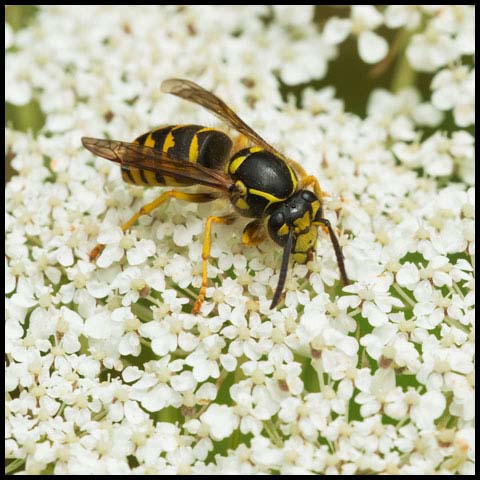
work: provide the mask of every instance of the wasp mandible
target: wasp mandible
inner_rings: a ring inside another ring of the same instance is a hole
[[[243,231],[242,242],[247,245],[257,245],[268,236],[284,249],[278,282],[270,306],[272,310],[279,302],[284,288],[290,256],[298,263],[306,263],[314,255],[319,225],[327,229],[334,249],[343,285],[348,283],[342,252],[336,235],[328,219],[324,218],[322,200],[323,195],[318,180],[305,172],[302,166],[280,153],[250,127],[229,107],[215,95],[189,80],[173,78],[164,81],[161,86],[163,91],[200,105],[216,115],[251,144],[239,149],[238,144],[222,131],[198,125],[176,125],[159,128],[141,135],[132,143],[120,141],[82,137],[82,145],[94,154],[119,164],[123,180],[134,185],[186,187],[197,185],[207,187],[205,192],[189,193],[175,189],[164,192],[157,198],[143,207],[120,227],[125,233],[141,215],[148,214],[170,198],[199,203],[208,202],[221,197],[229,199],[235,210],[240,216],[252,218]],[[207,265],[210,254],[212,223],[230,224],[239,216],[234,213],[222,216],[207,216],[202,252],[202,284],[191,312],[198,313],[205,298],[207,283]],[[93,262],[104,248],[99,243],[89,254]]]

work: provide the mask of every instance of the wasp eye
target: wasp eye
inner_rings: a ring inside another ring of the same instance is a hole
[[[285,217],[283,213],[281,212],[275,212],[270,218],[270,223],[271,227],[275,229],[281,227],[285,222]]]

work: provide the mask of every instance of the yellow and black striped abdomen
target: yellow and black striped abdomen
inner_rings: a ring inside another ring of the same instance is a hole
[[[175,159],[188,162],[198,163],[209,168],[222,170],[229,156],[232,145],[231,139],[223,132],[210,128],[197,125],[176,125],[164,127],[145,133],[136,139],[135,143],[160,150],[170,155]],[[148,186],[185,186],[194,185],[194,181],[177,179],[171,176],[166,176],[159,173],[130,167],[131,168],[122,168],[122,180],[135,185]]]

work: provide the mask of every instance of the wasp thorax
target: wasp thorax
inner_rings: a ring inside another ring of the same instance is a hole
[[[232,157],[227,167],[227,172],[231,177],[234,183],[234,189],[231,193],[231,200],[233,205],[244,217],[263,218],[270,207],[276,203],[282,202],[296,192],[297,178],[295,173],[289,165],[276,155],[260,147],[251,147],[240,150]]]

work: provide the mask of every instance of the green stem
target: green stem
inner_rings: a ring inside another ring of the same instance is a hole
[[[394,283],[393,286],[395,290],[402,298],[408,305],[409,307],[413,308],[415,307],[415,303],[412,300],[403,290],[397,283]]]
[[[404,30],[403,46],[398,56],[398,61],[394,69],[393,78],[391,84],[391,92],[396,93],[403,89],[415,85],[416,73],[412,68],[406,56],[406,47],[410,38],[413,33]]]
[[[470,333],[470,329],[466,326],[460,323],[458,320],[450,318],[449,316],[445,316],[443,321],[449,325],[449,326],[457,328],[464,332],[468,334]]]
[[[270,439],[276,446],[280,448],[283,446],[283,442],[281,438],[278,434],[275,427],[274,426],[271,421],[265,421],[263,424],[266,431]]]
[[[427,16],[423,13],[422,19],[416,29],[411,31],[403,28],[399,34],[397,47],[398,61],[395,67],[391,84],[391,92],[396,93],[405,88],[415,85],[417,74],[412,68],[407,58],[406,52],[407,48],[410,43],[413,36],[420,32],[424,32],[427,20]]]
[[[152,320],[152,312],[149,308],[137,303],[131,305],[131,309],[132,313],[138,317],[138,318],[144,322],[148,322]]]
[[[12,461],[9,465],[5,467],[5,474],[10,474],[14,472],[25,463],[25,459],[23,459],[19,458]]]
[[[325,384],[323,376],[323,371],[321,362],[315,362],[315,370],[317,373],[318,380],[319,382],[320,392],[325,389]]]
[[[461,291],[460,287],[455,283],[452,284],[452,285],[454,292],[458,294],[462,300],[463,298],[464,300],[464,296],[462,292]]]

